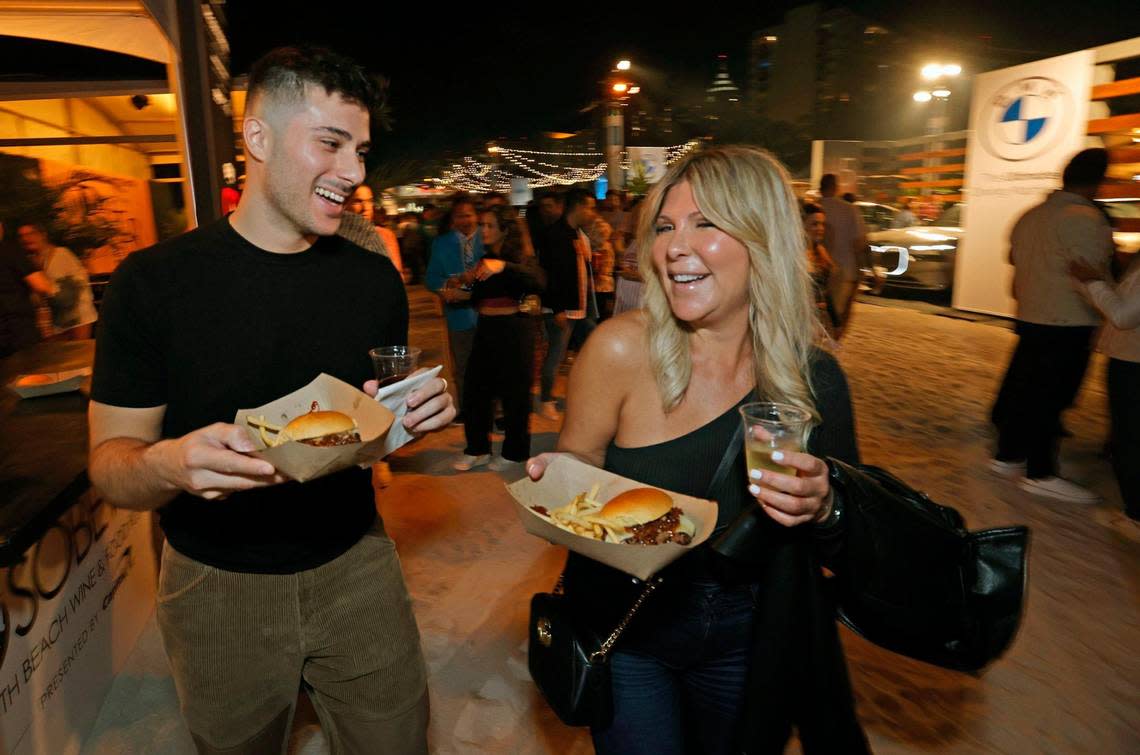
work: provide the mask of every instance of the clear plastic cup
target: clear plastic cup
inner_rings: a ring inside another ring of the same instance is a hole
[[[797,451],[801,449],[804,431],[810,420],[810,414],[801,408],[786,404],[770,402],[747,403],[739,408],[744,426],[744,444],[748,470],[757,469],[771,471],[796,476],[794,468],[774,462],[771,457],[774,451]]]
[[[421,348],[403,345],[372,348],[369,352],[373,364],[375,376],[381,388],[395,383],[406,378],[417,369]]]

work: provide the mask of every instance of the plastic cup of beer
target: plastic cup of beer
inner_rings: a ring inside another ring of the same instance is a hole
[[[757,469],[796,476],[797,469],[772,461],[772,453],[776,451],[795,452],[800,451],[805,428],[811,419],[807,411],[791,405],[771,402],[756,402],[743,405],[739,409],[743,423],[745,452],[748,470]]]
[[[396,383],[406,378],[417,369],[421,348],[403,345],[372,348],[369,352],[373,364],[375,376],[379,383],[380,388]]]

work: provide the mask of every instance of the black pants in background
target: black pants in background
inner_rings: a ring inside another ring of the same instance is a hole
[[[494,398],[498,397],[502,404],[505,425],[502,457],[511,461],[525,461],[530,455],[529,417],[534,345],[534,328],[530,317],[521,315],[479,316],[464,382],[464,405],[466,448],[464,453],[472,456],[491,453],[490,433],[493,421]]]
[[[1095,328],[1088,326],[1054,326],[1018,321],[1016,325],[1019,340],[992,411],[992,419],[999,432],[997,458],[1003,461],[1027,460],[1027,478],[1040,478],[1056,475],[1061,413],[1074,401],[1089,361],[1091,341]]]
[[[1111,425],[1111,443],[1114,469],[1127,514],[1134,519],[1140,519],[1140,362],[1125,361],[1113,358],[1109,360],[1107,379]]]

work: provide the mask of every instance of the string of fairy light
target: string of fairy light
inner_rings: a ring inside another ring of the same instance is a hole
[[[512,179],[525,178],[529,188],[545,188],[553,186],[566,186],[599,179],[606,174],[607,166],[604,153],[595,151],[539,151],[493,146],[488,150],[497,160],[495,164],[470,155],[444,169],[438,177],[426,179],[425,183],[472,193],[485,193],[490,191],[509,192]],[[698,142],[693,140],[665,148],[666,164],[670,164],[697,146]],[[625,170],[630,167],[629,154],[623,151],[620,164]]]

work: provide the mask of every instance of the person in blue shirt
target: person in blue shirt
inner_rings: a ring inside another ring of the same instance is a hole
[[[425,276],[425,287],[439,295],[443,303],[457,404],[462,413],[463,381],[467,363],[473,346],[477,314],[470,301],[470,289],[460,284],[459,276],[474,269],[484,254],[483,242],[477,224],[478,218],[474,201],[465,196],[454,201],[449,216],[449,231],[438,235],[432,243],[430,257]]]

